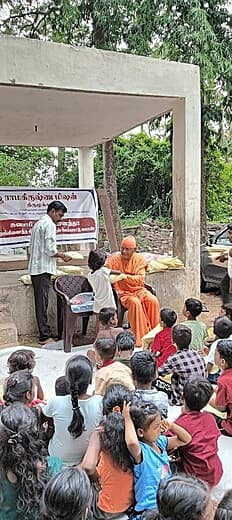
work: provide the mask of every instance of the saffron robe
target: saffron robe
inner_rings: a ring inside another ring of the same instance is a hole
[[[122,305],[128,309],[128,320],[132,330],[136,338],[136,346],[140,347],[142,344],[142,337],[159,323],[159,311],[160,311],[158,299],[147,290],[144,286],[145,275],[147,266],[147,262],[144,256],[135,252],[129,260],[124,260],[120,252],[107,258],[106,266],[113,270],[115,270],[128,275],[126,279],[120,281],[115,283],[114,286],[119,295]]]

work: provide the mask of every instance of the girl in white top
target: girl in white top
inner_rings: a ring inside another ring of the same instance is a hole
[[[102,417],[102,397],[98,395],[91,396],[87,394],[88,387],[92,381],[93,370],[89,359],[83,355],[76,355],[69,359],[66,364],[65,374],[70,393],[69,395],[61,396],[55,396],[49,400],[48,405],[41,406],[44,416],[53,418],[55,431],[53,436],[49,443],[48,450],[50,456],[57,456],[61,458],[64,466],[72,466],[80,463],[86,451],[91,433],[96,429]]]
[[[121,274],[118,272],[112,272],[109,268],[105,267],[106,256],[105,252],[97,250],[92,250],[89,254],[88,261],[88,265],[92,272],[88,274],[88,280],[91,285],[93,289],[94,295],[93,311],[98,314],[102,308],[108,307],[116,309],[116,305],[110,281],[110,274]]]

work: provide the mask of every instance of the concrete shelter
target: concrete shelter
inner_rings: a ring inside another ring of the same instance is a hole
[[[200,91],[199,68],[193,65],[94,49],[20,38],[0,36],[0,145],[59,146],[79,147],[80,187],[92,187],[94,183],[92,146],[104,142],[162,114],[172,111],[174,123],[173,134],[173,197],[174,255],[178,255],[185,263],[185,270],[153,274],[152,284],[157,288],[157,293],[162,305],[181,307],[185,297],[199,295],[200,268],[199,248],[200,244]]]

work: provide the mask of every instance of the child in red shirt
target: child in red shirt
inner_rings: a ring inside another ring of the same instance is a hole
[[[227,418],[221,421],[221,433],[228,436],[232,436],[232,340],[228,339],[218,341],[215,353],[215,362],[219,368],[223,370],[222,374],[219,377],[217,383],[216,397],[213,397],[210,403],[213,406],[218,410],[227,412]]]
[[[174,354],[176,352],[176,348],[173,343],[172,336],[172,328],[176,322],[177,316],[174,310],[167,308],[163,308],[160,313],[160,317],[161,325],[163,326],[163,330],[156,334],[153,343],[151,347],[151,351],[155,354],[156,359],[156,363],[158,368],[164,364],[170,355]]]
[[[182,414],[176,419],[175,423],[182,427],[190,434],[192,438],[191,442],[186,445],[179,447],[179,452],[181,459],[181,470],[190,475],[194,475],[208,483],[210,487],[217,485],[221,478],[223,473],[222,464],[217,454],[218,450],[217,442],[220,435],[220,432],[217,426],[215,418],[209,413],[201,410],[205,407],[213,393],[213,389],[211,384],[207,379],[200,376],[191,376],[184,386],[184,405]]]

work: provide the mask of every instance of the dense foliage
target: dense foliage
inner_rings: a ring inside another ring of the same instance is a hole
[[[205,214],[211,219],[219,219],[231,216],[231,101],[232,76],[231,55],[232,54],[231,21],[227,2],[222,0],[121,0],[0,0],[2,20],[0,27],[2,33],[49,40],[77,45],[95,46],[99,48],[146,55],[185,62],[199,65],[201,77],[202,148],[202,229],[204,226]],[[118,184],[119,203],[125,213],[137,210],[149,209],[154,215],[169,216],[171,211],[171,162],[169,138],[171,134],[169,117],[169,123],[160,141],[156,138],[151,139],[144,134],[127,138],[117,138],[114,143],[116,172]],[[34,175],[39,176],[38,183],[44,184],[42,171],[51,171],[51,163],[54,159],[46,155],[49,151],[45,152],[46,168],[38,161],[33,162],[26,153],[27,149],[23,149],[24,159],[17,157],[17,153],[11,156],[2,148],[0,152],[0,184],[30,184],[34,182]],[[55,164],[57,171],[54,181],[59,186],[78,186],[77,150],[72,151],[60,149]],[[103,168],[102,150],[98,147],[95,159],[96,185],[100,186],[103,181]],[[162,135],[160,121],[153,126],[159,127],[155,135]],[[205,201],[207,205],[205,213]]]

